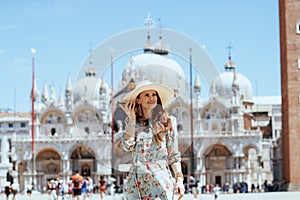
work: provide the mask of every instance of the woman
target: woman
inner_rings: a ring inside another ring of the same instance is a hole
[[[83,183],[81,187],[81,193],[83,197],[84,200],[87,199],[88,191],[88,179],[87,178],[83,180]]]
[[[183,196],[184,192],[183,177],[181,170],[181,155],[178,149],[178,145],[176,135],[176,127],[175,118],[171,118],[163,109],[173,100],[174,95],[174,91],[168,87],[161,84],[155,84],[148,81],[144,81],[137,85],[135,89],[126,95],[123,99],[124,104],[119,104],[127,115],[127,123],[120,146],[123,150],[132,152],[132,165],[130,169],[127,182],[126,199],[155,199],[159,198],[163,200],[169,200],[174,199],[175,193],[179,195],[180,200]],[[168,165],[171,165],[175,176],[176,181],[175,183]]]
[[[9,198],[9,196],[11,192],[11,184],[10,186],[11,183],[10,182],[6,182],[5,185],[4,189],[4,193],[6,196],[6,200],[10,199]]]
[[[56,200],[57,199],[56,184],[55,180],[54,179],[50,179],[52,180],[49,182],[50,195],[50,199],[53,200],[51,199]]]
[[[106,191],[106,182],[103,175],[102,177],[101,175],[99,182],[99,187],[100,199],[103,199],[104,197],[104,195]]]

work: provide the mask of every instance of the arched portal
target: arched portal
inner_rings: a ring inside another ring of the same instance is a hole
[[[86,177],[91,176],[93,171],[96,171],[96,161],[94,152],[91,150],[86,146],[79,146],[72,152],[71,156],[72,170],[74,174],[77,170],[82,176]]]
[[[55,149],[46,148],[39,152],[38,153],[35,160],[36,160],[36,171],[38,175],[37,178],[37,185],[42,188],[38,188],[41,189],[47,187],[47,180],[50,179],[55,178],[53,179],[59,178],[59,175],[62,171],[62,163],[61,156],[58,151],[54,150]]]
[[[229,176],[230,175],[226,174],[226,169],[230,169],[230,168],[232,161],[232,154],[225,145],[217,144],[210,148],[208,149],[205,154],[205,166],[207,174],[206,175],[206,179],[208,184],[216,184],[222,185],[227,182],[229,182]]]

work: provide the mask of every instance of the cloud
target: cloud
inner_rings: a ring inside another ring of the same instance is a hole
[[[30,59],[26,58],[19,58],[17,57],[13,59],[12,62],[13,67],[15,72],[22,72],[27,71],[31,69],[30,66],[32,65],[28,64],[30,61]]]
[[[54,5],[51,9],[51,13],[54,13],[52,14],[56,16],[67,17],[72,17],[75,13],[76,15],[76,12],[74,8],[67,4],[61,3],[58,5]]]
[[[35,18],[41,18],[43,17],[52,19],[54,17],[72,17],[75,12],[76,15],[76,12],[73,7],[72,4],[66,3],[62,1],[49,1],[48,3],[46,2],[38,2],[28,5],[26,9],[26,13],[31,16]]]
[[[3,32],[13,30],[15,30],[17,26],[12,24],[9,24],[5,25],[1,27],[0,26],[0,31]]]

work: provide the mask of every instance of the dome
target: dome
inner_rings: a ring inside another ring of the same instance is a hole
[[[179,64],[174,60],[167,56],[163,56],[158,54],[152,53],[144,53],[146,54],[141,54],[133,58],[134,60],[134,66],[133,70],[138,71],[138,79],[134,79],[137,81],[141,81],[147,79],[154,82],[159,82],[168,86],[180,92],[186,92],[186,82],[184,72]]]
[[[123,71],[122,76],[119,83],[118,90],[122,91],[132,79],[136,83],[141,81],[148,80],[155,83],[161,83],[170,87],[175,90],[176,94],[180,94],[184,95],[190,90],[187,90],[188,86],[182,67],[173,59],[168,56],[154,53],[143,53],[131,58],[130,62],[130,66]]]
[[[135,68],[139,68],[149,66],[157,66],[164,67],[176,72],[178,75],[184,77],[184,73],[180,65],[174,60],[168,57],[159,55],[157,54],[152,54],[148,53],[150,54],[141,54],[135,57],[134,58],[134,66]],[[159,76],[161,76],[160,71],[156,72],[155,70],[151,70],[150,74],[151,73],[158,73]]]
[[[75,102],[81,99],[93,100],[97,99],[99,91],[100,83],[99,79],[93,76],[89,76],[82,78],[78,81],[76,83],[74,87],[74,102]]]
[[[250,82],[245,76],[240,73],[232,71],[227,71],[220,74],[220,75],[215,78],[210,88],[212,92],[214,86],[216,94],[221,97],[228,99],[231,99],[232,95],[232,87],[234,80],[234,73],[236,73],[236,84],[238,84],[239,90],[239,96],[244,98],[243,99],[247,101],[251,101],[252,100],[253,92],[252,86]]]

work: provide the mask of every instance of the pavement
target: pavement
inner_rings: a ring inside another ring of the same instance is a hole
[[[275,192],[259,193],[255,193],[233,194],[220,194],[218,198],[218,200],[299,200],[300,198],[300,191],[298,192]],[[50,196],[47,194],[39,194],[35,193],[37,194],[33,194],[30,196],[25,195],[27,194],[17,194],[15,200],[51,200]],[[186,194],[183,199],[184,200],[214,200],[214,198],[213,194],[200,194],[195,198],[192,196],[194,195]],[[123,200],[122,195],[118,194],[119,195],[111,196],[106,196],[105,195],[104,200]],[[90,198],[85,200],[100,200],[100,198],[99,194],[92,194],[94,195]],[[5,194],[1,194],[0,196],[0,200],[6,200]],[[71,198],[64,198],[64,200],[74,200]],[[8,200],[12,200],[12,196],[10,196]],[[62,200],[61,196],[60,198],[59,196],[58,200]],[[82,196],[79,200],[84,200]]]

